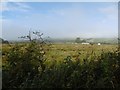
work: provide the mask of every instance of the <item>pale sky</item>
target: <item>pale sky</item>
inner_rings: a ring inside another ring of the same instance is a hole
[[[43,33],[45,37],[49,36],[53,38],[72,38],[79,37],[88,38],[103,37],[110,38],[117,37],[118,35],[118,3],[116,2],[3,2],[1,7],[0,10],[1,16],[0,21],[2,21],[2,37],[5,39],[11,40],[15,40],[18,39],[19,36],[22,36],[27,35],[27,34],[31,27],[32,32],[33,31],[39,31]]]

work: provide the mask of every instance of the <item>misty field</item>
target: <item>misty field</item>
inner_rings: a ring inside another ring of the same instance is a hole
[[[120,64],[119,59],[120,59],[119,55],[120,53],[118,49],[118,45],[99,45],[95,44],[91,45],[73,44],[53,44],[49,45],[45,44],[38,44],[35,42],[31,42],[29,43],[23,44],[11,45],[3,44],[2,47],[2,57],[3,77],[3,88],[45,88],[43,87],[52,88],[56,87],[65,88],[119,88],[120,86],[120,76],[119,78],[120,70],[119,66]]]

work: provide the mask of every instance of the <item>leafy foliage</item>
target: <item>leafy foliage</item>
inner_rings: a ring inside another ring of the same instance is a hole
[[[85,41],[87,40],[81,40],[78,36],[75,41],[77,43],[87,42]]]
[[[45,43],[41,38],[41,34],[35,33],[36,35],[40,37],[38,41],[38,39],[34,40],[30,39],[30,42],[25,44],[17,44],[11,47],[8,52],[6,52],[4,57],[3,60],[5,58],[7,62],[6,63],[3,67],[3,88],[45,88],[43,87],[52,88],[59,88],[57,87],[64,88],[119,88],[120,86],[120,51],[118,50],[117,50],[113,52],[106,52],[102,51],[102,53],[96,59],[96,56],[93,50],[90,59],[87,54],[81,63],[80,59],[81,57],[79,51],[74,61],[72,57],[73,56],[67,56],[62,60],[58,62],[56,57],[55,60],[50,60],[51,64],[47,63],[47,59],[45,57],[46,54],[45,49],[46,44]]]

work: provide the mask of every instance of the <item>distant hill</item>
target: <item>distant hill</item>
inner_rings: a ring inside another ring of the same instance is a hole
[[[97,43],[100,43],[98,42],[103,43],[116,44],[118,43],[118,39],[116,38],[94,38],[93,41]]]
[[[79,40],[83,40],[90,43],[97,43],[110,44],[117,44],[118,43],[118,39],[116,38],[82,38]],[[68,42],[71,43],[75,43],[75,40],[77,39],[73,38],[71,39],[52,39],[48,40],[51,41],[53,43],[64,43]]]
[[[80,38],[80,40],[90,43],[97,43],[110,44],[118,44],[118,39],[116,38]],[[48,42],[55,43],[70,43],[68,44],[72,43],[75,43],[76,38],[48,38],[50,39],[46,38],[42,38],[46,41],[47,39]],[[1,38],[0,39],[0,43],[6,44],[11,43],[20,43],[29,42],[29,40],[9,40],[9,43],[8,41]]]

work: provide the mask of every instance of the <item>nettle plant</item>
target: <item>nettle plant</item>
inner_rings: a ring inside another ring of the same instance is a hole
[[[20,37],[21,38],[28,39],[28,42],[26,43],[21,44],[17,44],[11,47],[11,50],[5,55],[6,57],[7,62],[6,66],[3,67],[3,76],[4,74],[3,81],[3,88],[8,87],[6,88],[10,87],[14,87],[13,86],[17,88],[18,87],[26,87],[30,84],[28,83],[32,83],[35,77],[36,78],[37,76],[41,76],[45,69],[45,65],[44,62],[46,61],[45,56],[45,52],[46,54],[44,47],[46,44],[42,37],[43,33],[37,32],[29,32],[29,35]],[[33,34],[36,38],[32,38]]]

